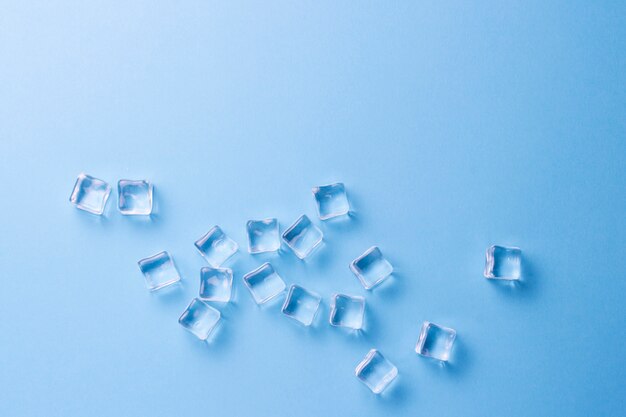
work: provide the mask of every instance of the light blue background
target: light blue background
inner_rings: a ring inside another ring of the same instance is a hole
[[[554,1],[431,2],[187,1],[183,2],[41,1],[0,2],[0,177],[3,198],[0,208],[0,415],[5,416],[350,416],[623,415],[625,409],[626,227],[626,7],[624,2]],[[302,213],[316,216],[310,187],[334,181],[345,181],[355,213],[350,221],[321,223],[327,246],[304,264],[288,252],[268,258],[247,256],[244,226],[247,219],[276,216],[284,228]],[[216,223],[243,246],[234,264],[236,301],[222,310],[225,321],[211,346],[202,345],[177,324],[177,318],[197,290],[202,260],[192,243]],[[147,178],[154,181],[157,211],[152,221],[124,218],[117,212],[115,191],[103,220],[74,209],[67,201],[77,174],[83,170],[115,185],[119,178]],[[303,329],[280,314],[280,304],[258,309],[242,284],[241,275],[269,258],[288,283],[299,283],[325,296],[315,328]],[[485,248],[492,243],[520,245],[526,258],[526,280],[518,287],[499,286],[482,278]],[[423,319],[457,328],[458,340],[451,365],[443,369],[415,354],[413,349]],[[328,296],[335,291],[366,295],[368,331],[357,337],[327,326]],[[182,289],[168,294],[149,294],[135,262],[162,249],[171,252],[185,281]],[[371,293],[364,291],[346,264],[375,243],[398,269],[393,281]],[[385,395],[376,398],[354,376],[354,367],[373,346],[399,367],[400,377]]]

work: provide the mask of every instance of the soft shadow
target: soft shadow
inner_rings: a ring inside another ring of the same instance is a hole
[[[534,263],[524,257],[522,264],[521,277],[519,280],[510,280],[488,279],[492,288],[502,295],[515,300],[528,302],[534,300],[539,294],[539,284],[538,275],[536,271],[536,267]]]
[[[400,407],[404,406],[409,394],[406,384],[403,383],[402,379],[402,375],[399,374],[382,393],[377,396],[379,400],[385,403],[389,406]],[[413,398],[416,393],[412,393]]]
[[[373,295],[382,298],[388,298],[398,299],[405,292],[403,275],[400,271],[394,270],[394,272],[379,284],[370,290]]]
[[[182,280],[161,289],[150,292],[151,296],[157,299],[164,304],[179,304],[187,298],[188,298],[185,294],[183,281]]]
[[[465,340],[457,338],[453,346],[449,360],[444,366],[447,372],[456,377],[461,377],[467,374],[472,365],[472,357],[468,346]]]

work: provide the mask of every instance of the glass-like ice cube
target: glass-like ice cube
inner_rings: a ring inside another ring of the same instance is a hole
[[[321,220],[325,220],[346,214],[349,212],[350,208],[343,182],[333,184],[315,187],[312,189],[317,205],[318,214]]]
[[[362,255],[350,263],[350,270],[358,277],[365,289],[371,289],[380,283],[389,276],[390,276],[393,271],[392,265],[386,260],[378,247],[375,246],[370,248]]]
[[[279,295],[286,287],[284,282],[269,263],[265,263],[258,268],[250,272],[243,277],[244,282],[250,291],[254,299],[257,304],[262,304]]]
[[[152,184],[145,180],[119,180],[118,185],[118,207],[121,214],[126,215],[150,215],[152,212],[152,202],[153,188]]]
[[[80,209],[96,215],[102,215],[104,211],[111,189],[110,185],[104,181],[82,173],[78,177],[70,197],[70,202]]]
[[[420,355],[438,360],[444,362],[448,361],[452,347],[456,337],[456,331],[450,328],[443,327],[429,322],[424,322],[416,345],[415,351]]]
[[[231,269],[225,268],[219,268],[203,267],[201,271],[199,298],[205,301],[222,302],[229,302],[231,297],[233,274]]]
[[[183,312],[178,321],[184,328],[193,334],[199,339],[205,341],[216,326],[220,319],[220,312],[198,298],[194,298],[184,312]]]
[[[335,294],[332,298],[331,303],[330,320],[330,324],[334,326],[344,327],[356,330],[362,329],[363,324],[365,305],[365,299],[360,296],[350,296],[342,294]]]
[[[249,252],[253,254],[258,253],[277,251],[280,247],[279,225],[277,219],[273,218],[260,220],[249,220],[247,223],[247,230],[249,246]]]
[[[357,366],[355,370],[355,374],[373,393],[378,394],[382,392],[398,375],[398,371],[396,367],[379,352],[375,349],[371,349],[364,358]]]
[[[485,278],[509,280],[518,280],[521,275],[521,250],[516,247],[508,247],[495,245],[488,248],[486,252],[486,260],[484,274]]]
[[[210,265],[215,268],[219,268],[223,263],[237,252],[238,248],[238,244],[224,233],[219,226],[214,226],[211,230],[195,242],[195,246]]]
[[[282,312],[289,317],[306,326],[310,326],[312,323],[318,310],[321,300],[319,295],[309,291],[304,288],[297,285],[292,285],[289,290],[287,297],[282,308]]]
[[[180,277],[172,259],[166,251],[164,251],[157,254],[139,261],[138,262],[139,267],[144,275],[148,289],[154,291],[170,285],[180,281]]]
[[[303,259],[310,255],[315,248],[322,242],[323,236],[322,231],[315,225],[311,221],[306,215],[302,215],[281,235],[286,244],[291,248],[298,258]]]

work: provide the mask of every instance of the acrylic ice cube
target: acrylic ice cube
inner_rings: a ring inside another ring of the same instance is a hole
[[[78,177],[70,197],[70,202],[80,209],[96,215],[102,215],[104,211],[111,189],[110,185],[104,181],[82,173]]]
[[[315,187],[312,189],[317,205],[318,214],[321,220],[326,220],[335,217],[347,214],[349,212],[350,208],[343,182],[333,184]]]
[[[415,351],[420,355],[438,360],[444,362],[448,361],[452,347],[456,337],[456,331],[452,329],[441,326],[428,322],[424,322],[416,345]]]
[[[119,180],[118,185],[118,208],[121,214],[126,215],[150,215],[152,212],[152,202],[153,188],[152,184],[145,180]]]
[[[195,242],[195,246],[210,265],[215,268],[219,268],[222,264],[237,252],[238,248],[238,244],[226,235],[219,226],[214,226],[211,230]]]
[[[257,304],[263,304],[277,296],[285,290],[286,286],[283,280],[269,263],[265,263],[258,268],[250,272],[243,277],[244,282]]]
[[[144,275],[147,286],[149,290],[154,291],[165,287],[180,281],[180,277],[172,259],[166,251],[164,251],[152,256],[138,261],[139,268]]]
[[[273,218],[260,220],[251,220],[247,222],[247,229],[249,248],[249,252],[253,254],[267,252],[272,252],[277,251],[280,247],[279,225],[277,219]]]
[[[183,312],[178,321],[184,328],[196,336],[200,340],[206,341],[210,334],[214,330],[220,319],[220,312],[216,309],[207,304],[198,298],[194,298],[184,312]]]
[[[306,326],[310,326],[312,323],[319,308],[321,300],[320,296],[297,285],[292,285],[289,290],[287,297],[282,308],[282,313],[289,317]]]
[[[317,246],[322,242],[323,236],[322,231],[315,225],[311,221],[306,215],[302,215],[283,233],[282,237],[286,244],[291,248],[298,258],[303,259],[310,255]]]
[[[330,325],[358,330],[363,327],[365,304],[365,299],[360,296],[350,296],[342,294],[334,294],[331,300]]]
[[[495,245],[488,248],[486,252],[486,261],[485,265],[484,276],[491,279],[516,280],[520,279],[521,273],[521,250],[516,247],[508,247]]]
[[[378,247],[374,246],[369,249],[362,255],[350,263],[350,270],[356,275],[366,290],[374,287],[390,276],[393,271],[392,265],[386,260]]]
[[[231,297],[233,274],[231,269],[225,268],[217,268],[203,267],[201,271],[199,298],[204,301],[223,302],[229,302]]]
[[[397,368],[380,353],[375,349],[371,349],[364,358],[357,366],[355,370],[355,374],[373,393],[378,394],[382,392],[397,376],[398,372]]]

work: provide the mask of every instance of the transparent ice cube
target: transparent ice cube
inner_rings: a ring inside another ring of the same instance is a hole
[[[148,289],[154,291],[170,285],[180,281],[180,277],[172,259],[166,251],[164,251],[150,257],[142,259],[138,263],[140,269],[144,275]]]
[[[375,349],[371,349],[364,358],[357,366],[355,370],[355,374],[373,393],[378,394],[382,392],[397,376],[398,372],[397,368],[380,353]]]
[[[350,296],[342,294],[334,294],[331,300],[330,324],[334,326],[344,327],[356,330],[362,329],[363,324],[365,305],[365,299],[360,296]]]
[[[237,252],[238,248],[238,244],[226,235],[219,226],[214,226],[211,230],[195,242],[195,246],[210,265],[215,268],[219,268],[222,264]]]
[[[315,225],[311,221],[306,215],[302,215],[281,235],[286,244],[291,248],[298,258],[303,259],[310,255],[317,246],[322,242],[323,236],[322,231]]]
[[[350,263],[350,270],[358,277],[365,289],[370,289],[374,287],[390,276],[393,271],[392,265],[386,260],[378,247],[373,246],[362,255]]]
[[[152,212],[152,202],[153,188],[152,184],[145,180],[119,180],[118,185],[118,207],[121,214],[126,215],[150,215]]]
[[[258,253],[277,251],[280,247],[279,225],[277,219],[273,218],[260,220],[249,220],[247,223],[247,229],[249,248],[249,252],[253,254]]]
[[[244,282],[250,291],[254,299],[257,304],[263,304],[282,293],[286,287],[284,282],[269,263],[265,263],[258,268],[250,272],[243,277]]]
[[[204,301],[223,302],[229,302],[231,297],[233,274],[231,269],[225,268],[219,268],[203,267],[201,271],[199,298]]]
[[[521,275],[521,249],[514,247],[508,247],[495,245],[488,248],[486,252],[486,260],[484,274],[485,278],[509,280],[518,280]]]
[[[334,184],[326,185],[315,187],[312,189],[317,205],[318,214],[321,220],[326,220],[335,217],[347,214],[349,212],[350,208],[343,182]]]
[[[296,285],[292,285],[289,290],[287,297],[282,308],[282,313],[302,324],[309,327],[312,323],[319,308],[321,297],[315,293],[311,292],[300,286]]]
[[[82,173],[79,174],[70,197],[70,202],[80,209],[96,215],[102,215],[104,211],[111,189],[110,185],[104,181]]]
[[[196,336],[200,340],[206,341],[209,336],[220,320],[220,312],[198,298],[194,298],[184,312],[183,312],[178,321],[184,328]]]
[[[456,331],[452,329],[437,325],[426,321],[422,326],[415,350],[417,354],[444,362],[448,361],[452,347],[456,337]]]

